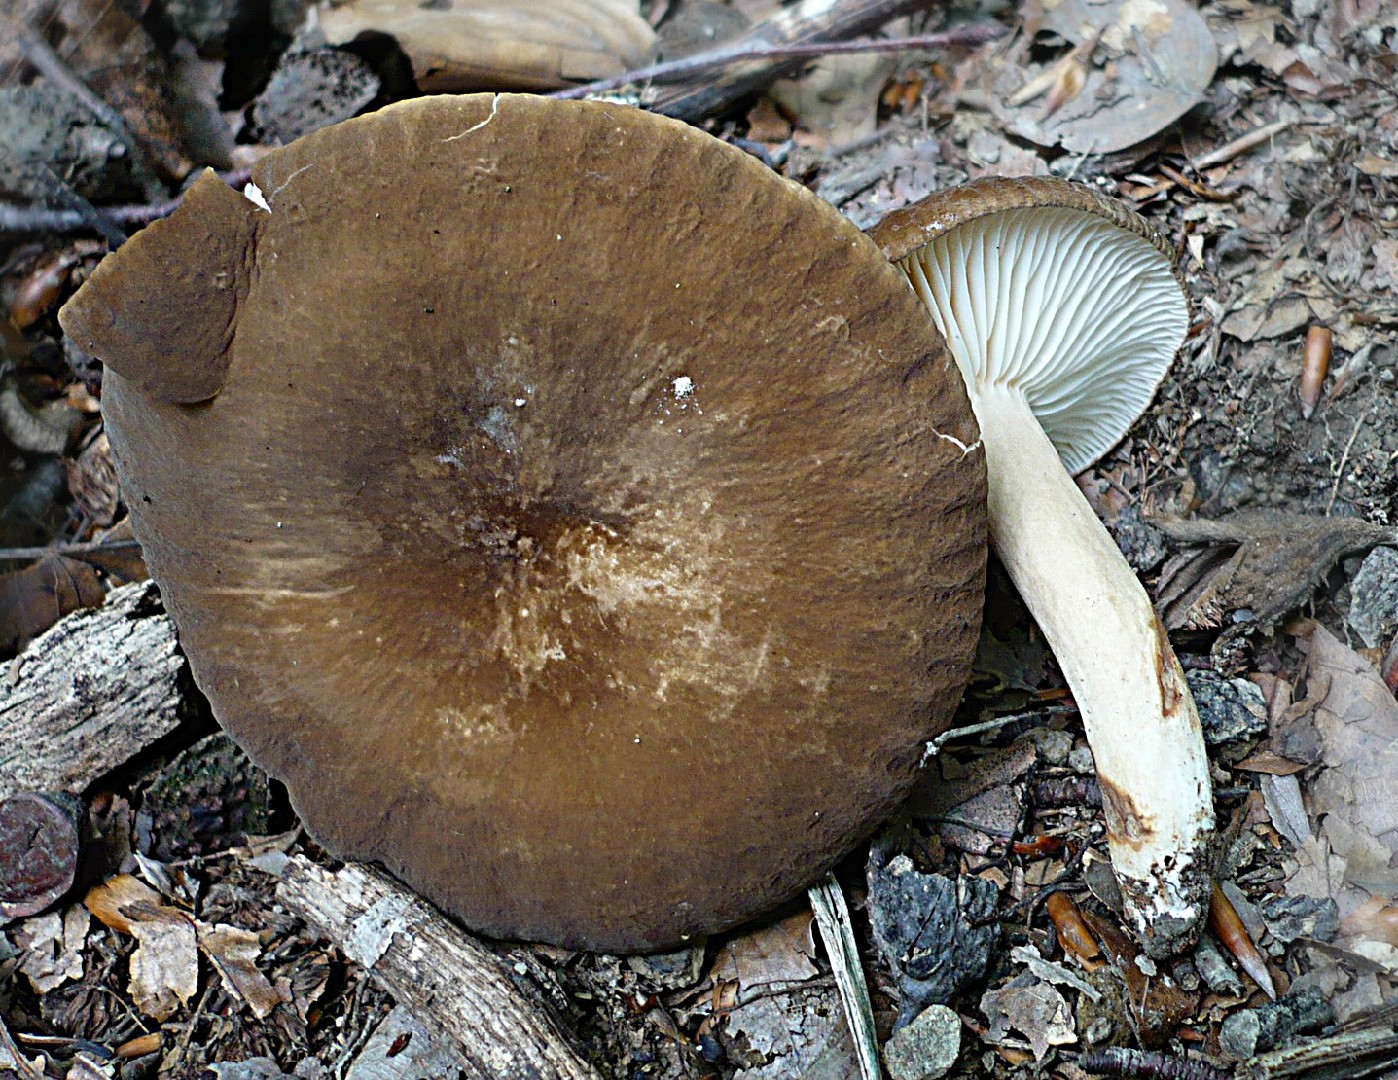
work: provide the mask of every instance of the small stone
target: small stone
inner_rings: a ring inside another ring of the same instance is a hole
[[[1200,939],[1195,952],[1195,963],[1197,971],[1211,991],[1216,994],[1225,994],[1238,997],[1244,996],[1242,982],[1233,970],[1212,938],[1205,936]]]
[[[993,944],[998,940],[998,925],[993,918],[999,889],[989,881],[965,875],[953,879],[939,874],[924,874],[916,869],[907,854],[892,854],[877,841],[871,850],[867,870],[869,886],[868,911],[876,943],[888,964],[903,998],[901,1021],[907,1021],[927,1005],[945,1003],[962,987],[984,976]]]
[[[1111,531],[1118,546],[1134,570],[1140,573],[1149,572],[1162,563],[1169,552],[1167,541],[1162,531],[1144,521],[1137,507],[1132,506],[1123,509]]]
[[[1334,1013],[1322,990],[1316,986],[1306,986],[1293,990],[1280,1000],[1252,1009],[1244,1009],[1230,1015],[1221,1025],[1219,1040],[1224,1053],[1236,1060],[1243,1060],[1281,1045],[1296,1035],[1315,1031],[1334,1022]]]
[[[1268,930],[1275,939],[1286,944],[1303,937],[1327,942],[1333,940],[1339,930],[1338,905],[1334,899],[1299,895],[1295,896],[1273,896],[1261,901],[1261,913]]]
[[[884,1061],[892,1080],[935,1080],[947,1074],[955,1063],[960,1048],[961,1024],[959,1016],[945,1005],[931,1005],[920,1013],[905,1027],[895,1032],[885,1045],[883,1051]]]
[[[1067,761],[1070,768],[1079,775],[1091,775],[1094,771],[1094,763],[1090,748],[1085,745],[1074,747],[1068,756]]]
[[[1381,546],[1375,548],[1364,560],[1350,584],[1351,602],[1346,621],[1368,648],[1385,647],[1398,629],[1398,548]]]
[[[1215,672],[1206,670],[1186,671],[1186,679],[1196,702],[1206,743],[1212,746],[1261,735],[1266,731],[1268,714],[1265,699],[1259,687],[1244,679],[1227,679]]]
[[[1057,767],[1063,766],[1067,761],[1072,749],[1073,741],[1072,737],[1068,732],[1045,728],[1037,728],[1028,733],[1026,737],[1035,747],[1037,754],[1045,764]]]

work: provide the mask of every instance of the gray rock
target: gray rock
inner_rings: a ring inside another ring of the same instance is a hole
[[[1381,546],[1373,549],[1365,559],[1350,584],[1351,602],[1346,618],[1347,623],[1369,648],[1385,647],[1398,630],[1398,548]]]
[[[296,1080],[296,1078],[282,1071],[274,1060],[264,1057],[254,1057],[241,1062],[228,1063],[226,1062],[214,1063],[204,1066],[218,1080]]]
[[[937,1080],[947,1074],[955,1063],[960,1049],[961,1025],[959,1016],[945,1005],[931,1005],[920,1013],[910,1024],[893,1034],[883,1048],[884,1061],[892,1080]]]
[[[376,97],[380,88],[380,78],[365,61],[352,53],[332,48],[321,48],[308,51],[290,52],[282,57],[266,88],[254,104],[252,112],[253,124],[261,140],[284,145],[311,132],[353,117]]]
[[[1053,766],[1063,766],[1067,761],[1073,745],[1073,738],[1068,732],[1047,728],[1036,728],[1027,733],[1025,737],[1032,743],[1043,762]]]
[[[905,854],[892,855],[877,842],[871,851],[867,872],[869,885],[868,910],[876,941],[896,980],[903,999],[898,1027],[905,1025],[928,1005],[944,1003],[963,986],[983,977],[1000,928],[993,917],[999,890],[990,882],[970,876],[949,877],[919,872]]]
[[[1220,1028],[1220,1045],[1226,1054],[1236,1060],[1243,1060],[1281,1045],[1296,1035],[1314,1031],[1334,1022],[1334,1013],[1323,992],[1317,986],[1308,986],[1293,991],[1281,999],[1253,1009],[1242,1009],[1226,1018]]]
[[[1331,941],[1339,932],[1338,905],[1334,899],[1300,896],[1271,896],[1261,902],[1261,913],[1268,930],[1275,939],[1287,944],[1302,937],[1323,941]]]
[[[1133,569],[1141,573],[1150,572],[1163,561],[1168,553],[1167,539],[1162,531],[1144,521],[1137,507],[1131,506],[1122,510],[1112,530],[1114,539]]]
[[[1186,672],[1186,679],[1197,705],[1206,742],[1212,746],[1262,735],[1267,729],[1267,704],[1260,688],[1245,679],[1227,679],[1215,672],[1207,670],[1191,670]]]
[[[1242,996],[1243,988],[1241,980],[1228,963],[1219,947],[1211,937],[1205,936],[1200,939],[1195,951],[1194,958],[1197,972],[1211,991],[1215,993]]]
[[[1074,772],[1080,775],[1089,775],[1093,773],[1095,768],[1094,762],[1090,748],[1085,745],[1074,747],[1067,756],[1067,764]]]

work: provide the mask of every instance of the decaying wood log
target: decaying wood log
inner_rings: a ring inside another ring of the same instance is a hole
[[[300,856],[272,854],[258,857],[254,864],[280,878],[276,896],[288,909],[334,941],[350,958],[372,972],[390,993],[428,1027],[439,1029],[460,1048],[470,1078],[482,1080],[598,1080],[598,1074],[572,1047],[561,1025],[543,1005],[531,1000],[517,988],[505,963],[412,893],[369,867],[352,863],[333,873]]]
[[[182,714],[181,674],[186,664],[177,647],[175,632],[153,582],[140,582],[113,591],[104,607],[74,612],[38,638],[5,669],[0,667],[0,799],[25,789],[77,793],[179,726]]]

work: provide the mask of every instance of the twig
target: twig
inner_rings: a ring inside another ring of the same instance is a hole
[[[46,78],[78,99],[101,123],[119,136],[127,147],[132,177],[140,186],[147,198],[152,200],[163,194],[164,190],[142,147],[132,134],[124,118],[86,85],[42,38],[28,27],[21,27],[18,32],[20,46],[26,60]]]
[[[0,561],[20,561],[41,559],[53,556],[80,558],[85,555],[115,553],[126,553],[139,551],[140,545],[136,540],[114,540],[59,544],[43,547],[28,547],[0,548]]]
[[[80,212],[0,203],[0,234],[51,233],[70,233],[93,227]],[[182,195],[152,203],[100,208],[98,212],[107,219],[121,226],[140,227],[171,214],[184,201]],[[239,169],[219,176],[235,190],[247,183],[251,174],[250,169]]]
[[[559,1020],[534,996],[515,983],[510,966],[480,941],[461,930],[417,896],[376,870],[350,862],[331,872],[302,857],[268,853],[254,859],[251,864],[278,877],[277,898],[289,910],[339,946],[428,1029],[445,1035],[462,1053],[462,1075],[473,1080],[599,1080],[597,1071],[579,1055]]]
[[[197,1025],[203,1017],[209,998],[215,987],[216,983],[211,980],[205,985],[187,1022],[174,1050],[172,1067],[178,1067],[183,1061],[188,1052]]]
[[[808,889],[808,897],[813,909],[817,926],[829,960],[856,1052],[862,1080],[880,1080],[881,1073],[871,1004],[847,905],[840,885],[833,873],[828,873],[824,879]]]
[[[973,724],[951,729],[928,741],[924,757],[934,757],[946,743],[991,731],[1019,722],[1031,720],[1045,721],[1049,716],[1076,712],[1076,706],[1051,706],[1045,709],[1012,714]]]
[[[1228,162],[1279,134],[1293,126],[1291,121],[1278,121],[1255,129],[1200,157],[1192,163],[1195,169],[1199,170]]]
[[[872,33],[894,18],[920,5],[922,0],[799,0],[754,26],[724,48],[723,52],[748,47],[768,50],[783,46],[847,40]],[[762,56],[728,63],[714,78],[655,88],[646,103],[650,109],[691,123],[723,110],[747,95],[765,88],[771,81],[801,64],[801,59],[772,59]]]
[[[69,212],[76,214],[84,225],[100,235],[113,251],[122,245],[128,237],[116,222],[81,195],[47,165],[33,171],[54,199],[67,206]]]
[[[1078,1060],[1079,1067],[1089,1073],[1140,1080],[1229,1080],[1229,1073],[1206,1062],[1171,1056],[1159,1052],[1116,1047],[1108,1047],[1087,1051]]]
[[[547,96],[563,100],[585,98],[640,83],[678,81],[701,72],[747,60],[764,59],[776,61],[823,57],[829,55],[913,51],[977,45],[1002,37],[1006,31],[999,23],[981,23],[945,32],[899,38],[820,42],[811,44],[776,45],[754,42],[712,50],[630,71],[621,75],[553,93]]]
[[[1324,513],[1324,517],[1329,517],[1336,501],[1340,487],[1343,481],[1344,471],[1349,454],[1360,430],[1367,417],[1366,411],[1356,421],[1351,434],[1344,447],[1341,459],[1337,468],[1337,475]]]
[[[1398,1058],[1398,1007],[1390,1005],[1359,1021],[1363,1026],[1323,1037],[1317,1037],[1257,1056],[1241,1064],[1237,1071],[1238,1080],[1352,1080],[1386,1072]]]

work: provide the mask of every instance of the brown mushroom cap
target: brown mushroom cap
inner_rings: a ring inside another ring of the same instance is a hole
[[[110,366],[102,400],[132,517],[200,683],[225,727],[288,788],[308,827],[340,856],[379,861],[479,931],[609,950],[656,949],[739,922],[791,896],[851,848],[906,791],[927,737],[943,729],[967,675],[978,623],[985,542],[983,465],[960,375],[902,276],[832,208],[703,132],[642,112],[596,103],[482,95],[417,100],[326,130],[267,156],[254,172],[270,213],[206,175],[174,217],[149,227],[104,263],[62,313],[66,332]]]

